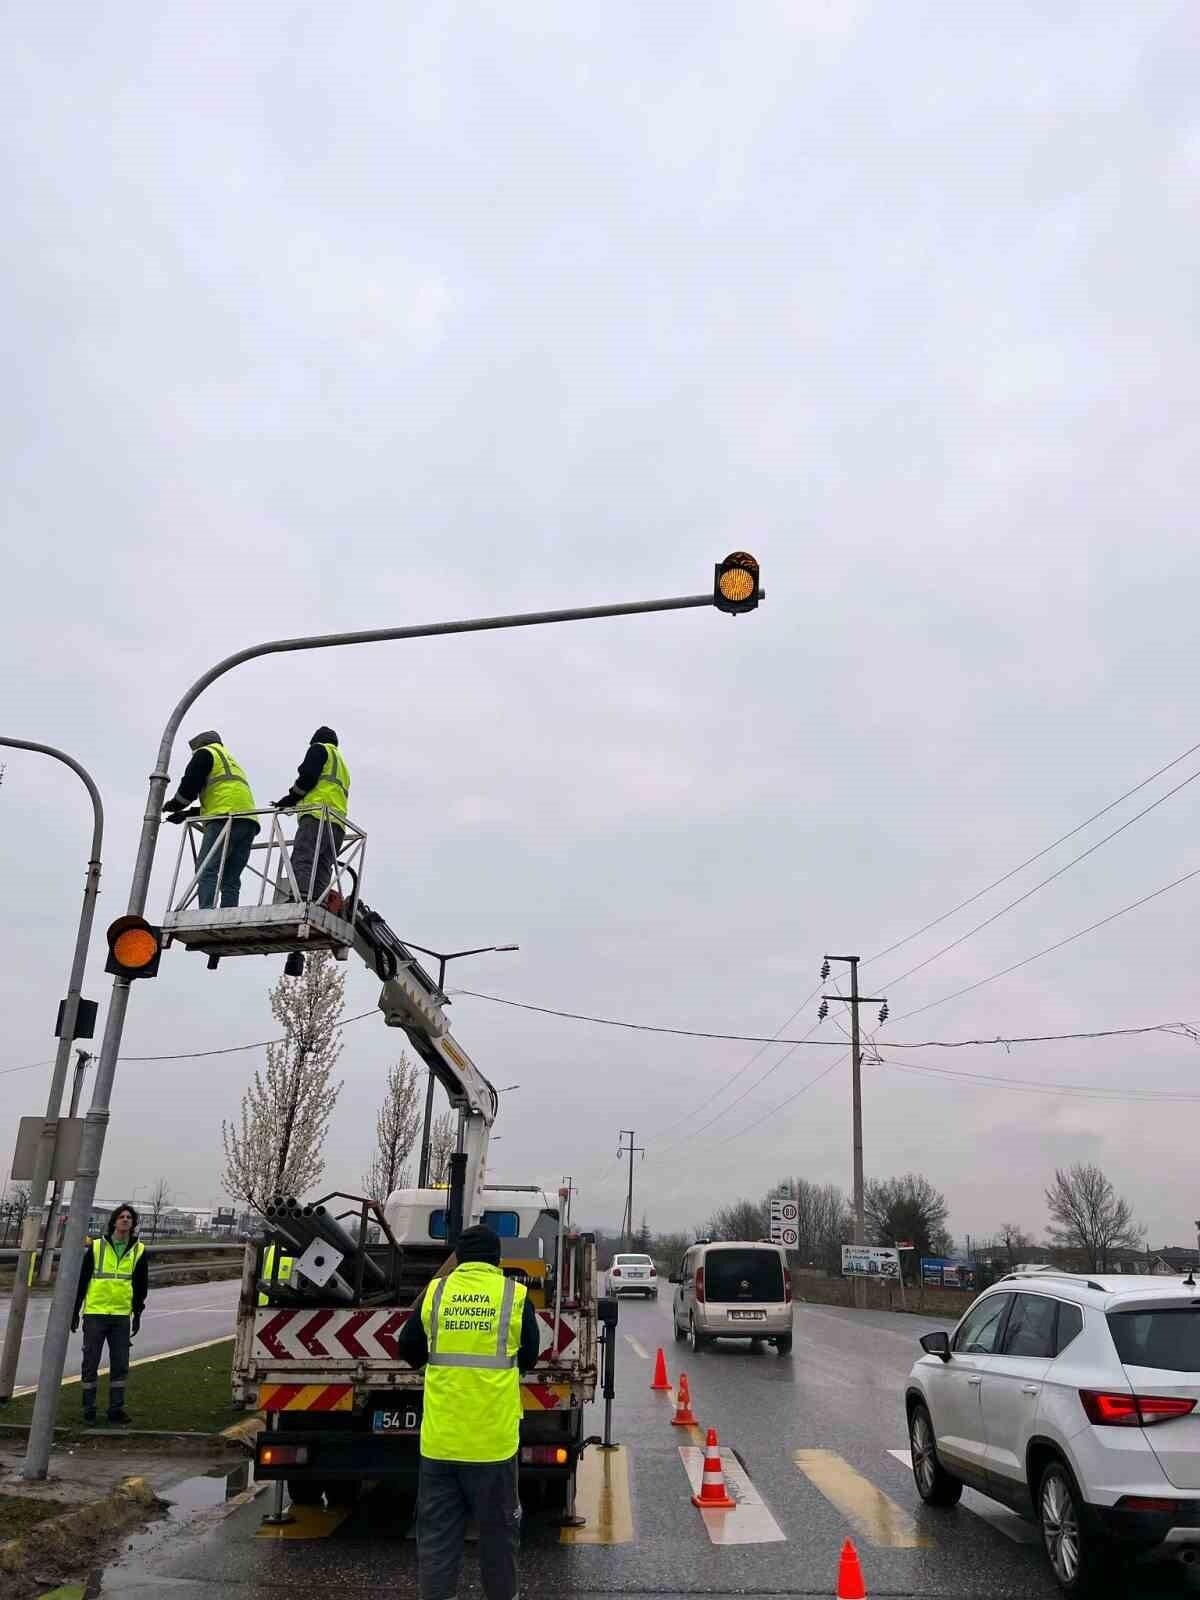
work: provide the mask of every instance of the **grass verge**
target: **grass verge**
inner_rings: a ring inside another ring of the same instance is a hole
[[[0,1494],[0,1543],[23,1535],[40,1522],[50,1517],[60,1515],[71,1507],[56,1499],[36,1499],[25,1495],[15,1496]]]
[[[232,1338],[202,1349],[145,1362],[131,1367],[126,1393],[126,1406],[134,1429],[217,1433],[245,1416],[232,1408],[230,1376],[233,1351]],[[81,1385],[77,1382],[62,1385],[55,1425],[73,1428],[81,1426]],[[27,1425],[31,1420],[34,1398],[32,1394],[13,1401],[0,1412],[0,1422]],[[98,1416],[102,1423],[107,1402],[107,1376],[100,1377]]]

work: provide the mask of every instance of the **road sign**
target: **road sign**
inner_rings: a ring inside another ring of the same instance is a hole
[[[887,1279],[900,1281],[899,1251],[895,1248],[848,1244],[842,1244],[842,1276],[857,1276]]]
[[[796,1248],[798,1244],[798,1206],[795,1201],[780,1197],[775,1197],[770,1200],[770,1238],[772,1243],[782,1245],[786,1248]]]

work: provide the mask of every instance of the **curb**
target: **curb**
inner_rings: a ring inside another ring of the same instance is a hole
[[[74,1428],[58,1426],[54,1431],[56,1448],[69,1439],[76,1441],[86,1440],[92,1443],[117,1444],[131,1440],[143,1443],[169,1443],[197,1453],[219,1450],[224,1442],[235,1444],[250,1443],[254,1435],[246,1439],[232,1430],[213,1432],[198,1432],[183,1430],[141,1430],[127,1427],[91,1428]],[[0,1439],[26,1437],[30,1430],[27,1424],[0,1423]],[[242,1428],[248,1425],[244,1423],[235,1426]]]
[[[75,1550],[80,1535],[119,1531],[143,1519],[147,1512],[160,1503],[144,1477],[125,1478],[105,1498],[77,1508],[61,1516],[47,1519],[35,1525],[29,1533],[0,1544],[0,1572],[17,1572],[35,1553],[40,1559],[51,1553],[66,1555]]]

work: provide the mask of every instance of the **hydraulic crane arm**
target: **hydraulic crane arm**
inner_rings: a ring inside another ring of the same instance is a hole
[[[498,1110],[498,1093],[450,1034],[438,986],[378,913],[359,902],[354,928],[356,954],[384,981],[378,1004],[387,1025],[402,1028],[419,1056],[447,1092],[451,1106],[463,1116],[463,1152],[467,1158],[462,1207],[464,1226],[479,1221],[489,1135]]]

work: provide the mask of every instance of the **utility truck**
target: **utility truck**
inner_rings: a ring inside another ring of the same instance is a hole
[[[194,903],[205,852],[225,849],[222,837],[205,845],[198,819],[182,840],[163,934],[209,958],[328,949],[340,960],[354,951],[383,982],[378,1006],[387,1025],[400,1028],[447,1094],[459,1121],[446,1186],[396,1190],[382,1206],[366,1197],[337,1191],[310,1205],[281,1194],[263,1204],[265,1233],[245,1247],[232,1378],[235,1403],[263,1413],[266,1425],[254,1444],[258,1479],[284,1479],[294,1503],[347,1499],[367,1481],[416,1482],[424,1375],[398,1359],[396,1337],[432,1279],[444,1270],[462,1227],[487,1221],[502,1238],[502,1270],[526,1284],[543,1333],[536,1369],[523,1375],[519,1461],[523,1496],[573,1516],[576,1473],[586,1443],[584,1416],[597,1384],[598,1310],[594,1237],[569,1227],[569,1192],[537,1183],[492,1185],[487,1176],[488,1140],[498,1110],[498,1093],[448,1030],[445,994],[383,919],[359,898],[365,836],[347,821],[334,864],[332,885],[317,898],[293,877],[278,813],[270,811],[250,869],[263,883],[258,905],[200,910]]]

